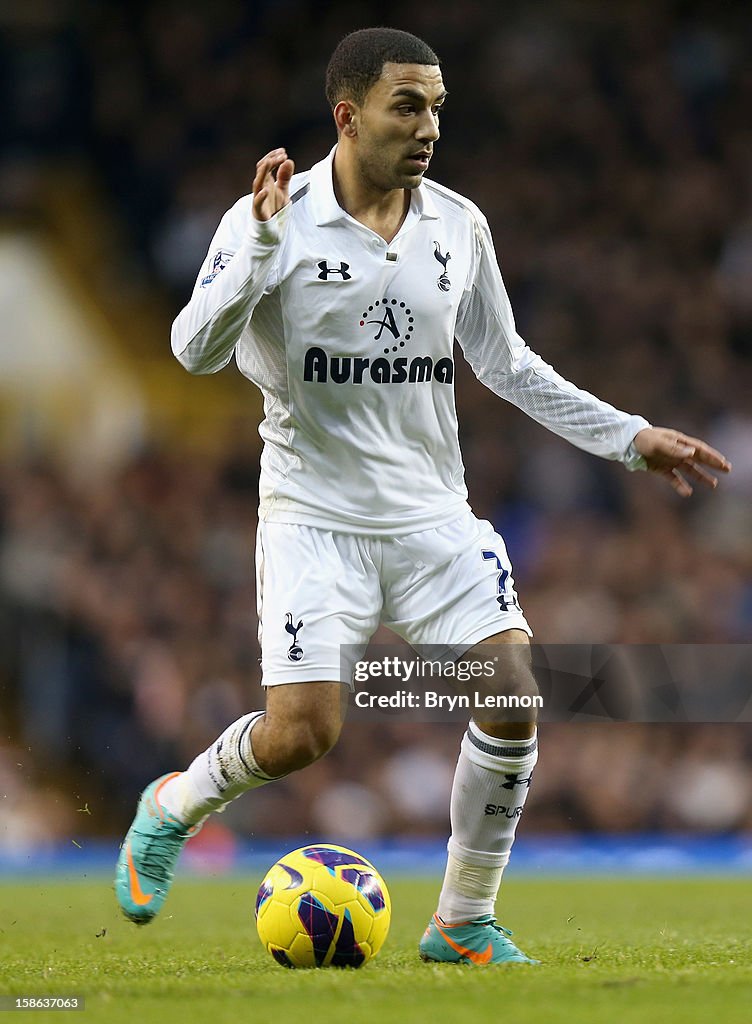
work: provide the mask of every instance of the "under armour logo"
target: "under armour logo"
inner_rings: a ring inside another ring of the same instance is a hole
[[[439,288],[444,291],[448,291],[451,287],[451,283],[447,273],[447,264],[451,257],[450,253],[443,255],[440,250],[440,243],[434,240],[435,249],[434,256],[444,269],[437,281]]]
[[[501,788],[508,790],[513,790],[516,785],[524,785],[529,789],[533,775],[532,771],[527,778],[523,778],[520,774],[515,774],[505,773],[505,782],[501,784]]]
[[[350,280],[352,276],[348,271],[350,265],[342,260],[339,267],[330,268],[326,260],[321,260],[317,265],[320,271],[318,275],[318,280],[328,280],[330,274],[340,274],[344,281]]]
[[[303,656],[303,648],[297,644],[297,635],[304,623],[301,619],[295,627],[293,624],[293,617],[290,612],[286,613],[287,622],[284,629],[294,637],[287,654],[289,660],[296,662],[301,660]]]

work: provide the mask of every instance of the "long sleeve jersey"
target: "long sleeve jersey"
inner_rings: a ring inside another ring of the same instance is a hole
[[[638,468],[643,464],[630,442],[649,422],[618,410],[568,382],[527,346],[518,334],[485,217],[471,201],[426,178],[411,194],[409,210],[399,231],[390,242],[349,216],[338,204],[333,187],[333,150],[326,159],[291,179],[291,202],[266,223],[253,218],[252,196],[243,197],[225,214],[213,239],[190,300],[172,325],[172,351],[191,373],[212,373],[224,367],[234,354],[240,371],[262,391],[264,403],[259,514],[263,520],[302,523],[345,532],[397,535],[444,525],[468,507],[453,388],[455,339],[480,382],[549,429],[591,453]]]

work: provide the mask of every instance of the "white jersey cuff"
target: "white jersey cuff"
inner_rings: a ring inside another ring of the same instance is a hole
[[[648,421],[643,420],[639,417],[632,417],[636,420],[642,420],[634,434],[633,438],[628,447],[622,460],[626,468],[630,471],[647,470],[647,465],[646,460],[637,450],[634,443],[634,438],[642,429],[650,429],[651,425]]]
[[[264,245],[277,245],[282,238],[292,204],[288,202],[284,207],[268,220],[260,221],[252,215],[248,227],[245,240],[254,243]]]

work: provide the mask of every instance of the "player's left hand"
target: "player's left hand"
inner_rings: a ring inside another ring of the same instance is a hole
[[[645,459],[648,470],[665,477],[680,497],[688,497],[694,492],[689,479],[714,488],[719,484],[717,477],[702,467],[708,466],[722,473],[729,473],[732,464],[720,453],[701,440],[669,428],[656,427],[644,429],[638,432],[633,441],[634,447]]]

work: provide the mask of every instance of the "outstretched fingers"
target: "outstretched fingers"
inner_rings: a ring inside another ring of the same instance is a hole
[[[681,463],[681,468],[671,468],[667,467],[655,471],[660,475],[664,476],[676,492],[682,497],[689,497],[693,492],[693,488],[687,477],[697,482],[705,484],[713,489],[717,487],[718,481],[716,477],[704,470],[688,462]]]
[[[699,439],[680,435],[673,446],[674,452],[670,453],[673,464],[670,468],[670,482],[679,495],[686,498],[694,492],[689,480],[715,489],[718,484],[718,478],[703,467],[708,466],[719,472],[728,473],[731,468],[730,462],[718,451]]]
[[[715,488],[718,482],[716,476],[706,468],[726,474],[731,470],[731,464],[722,454],[700,439],[669,428],[651,427],[638,432],[634,439],[634,444],[639,453],[643,455],[648,470],[666,478],[676,492],[683,497],[687,497],[693,493],[692,482]]]
[[[700,439],[679,435],[679,444],[691,449],[685,456],[692,464],[701,463],[725,473],[730,472],[731,464],[721,453]]]
[[[693,460],[686,460],[681,467],[683,473],[692,478],[696,482],[705,484],[713,488],[717,487],[718,483],[718,478],[713,474],[709,472]],[[725,467],[724,472],[728,472],[728,466]]]

